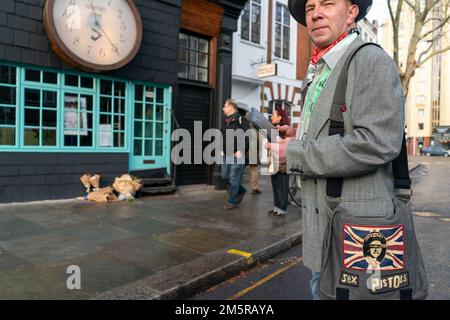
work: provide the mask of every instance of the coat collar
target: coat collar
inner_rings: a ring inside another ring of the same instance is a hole
[[[361,37],[357,37],[348,47],[347,45],[345,52],[341,56],[335,63],[335,67],[332,72],[325,85],[316,103],[312,117],[306,135],[306,141],[315,140],[318,136],[322,129],[326,124],[329,118],[334,95],[338,79],[346,59],[352,50],[362,43]]]

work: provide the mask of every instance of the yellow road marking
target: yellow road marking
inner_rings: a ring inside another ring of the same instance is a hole
[[[228,250],[228,253],[245,257],[246,259],[247,257],[247,264],[249,265],[253,263],[253,257],[252,253],[247,252],[234,249],[230,249],[232,250]]]
[[[294,260],[284,267],[267,276],[259,281],[255,283],[251,286],[243,290],[228,298],[227,300],[235,300],[247,294],[251,291],[255,289],[266,282],[285,272],[302,261],[303,257],[299,258],[295,258]]]
[[[450,218],[441,218],[439,219],[445,222],[450,222]]]
[[[414,215],[422,217],[440,217],[441,215],[436,213],[430,212],[414,212]]]

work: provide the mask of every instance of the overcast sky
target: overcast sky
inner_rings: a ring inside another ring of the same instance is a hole
[[[387,5],[387,0],[373,0],[373,5],[367,16],[368,20],[370,21],[377,20],[381,24],[383,20],[389,17],[389,13]]]

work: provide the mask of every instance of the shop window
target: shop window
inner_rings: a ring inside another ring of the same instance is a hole
[[[92,151],[125,151],[128,146],[127,141],[132,141],[130,148],[134,147],[143,155],[162,155],[166,126],[165,108],[167,103],[166,88],[145,84],[135,84],[122,80],[81,74],[67,73],[30,67],[19,67],[0,62],[0,148],[4,150],[26,150],[27,152],[53,150],[64,150],[70,152],[81,150]],[[130,128],[128,128],[128,117],[131,113],[133,108],[136,120],[133,124],[136,139],[132,140]],[[198,42],[198,52],[204,50],[202,43]],[[128,94],[134,90],[134,98]]]
[[[17,91],[17,71],[16,67],[0,65],[0,146],[16,146],[16,123],[17,101],[16,97]]]
[[[57,105],[57,92],[53,91],[27,88],[24,88],[24,97],[23,136],[24,137],[23,144],[25,146],[42,146],[53,147],[57,146],[57,118],[58,114]]]
[[[179,35],[178,66],[178,78],[202,82],[208,82],[209,66],[209,42],[208,40],[185,34],[181,33]]]
[[[100,94],[99,131],[98,144],[100,148],[123,147],[125,146],[126,118],[125,82],[106,80],[100,80]]]
[[[290,22],[290,14],[287,6],[279,3],[276,4],[275,31],[275,56],[286,60],[290,60],[290,35],[291,31]]]

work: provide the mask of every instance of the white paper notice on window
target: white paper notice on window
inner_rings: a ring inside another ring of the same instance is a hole
[[[113,138],[112,125],[110,124],[100,124],[99,127],[99,146],[102,147],[112,147],[113,145]]]

